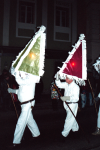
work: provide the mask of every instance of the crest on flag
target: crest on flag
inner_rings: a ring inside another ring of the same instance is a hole
[[[43,76],[44,72],[44,67],[45,51],[45,44],[46,34],[44,32],[46,28],[43,26],[41,26],[38,32],[36,32],[32,39],[31,39],[25,47],[19,54],[13,62],[11,67],[11,71],[12,75],[15,75],[16,72],[20,71],[20,73],[24,73],[24,72],[34,77],[39,81],[40,80],[40,76]]]
[[[80,34],[79,40],[78,41],[73,48],[71,52],[69,52],[69,56],[68,57],[63,64],[61,68],[58,67],[60,70],[57,72],[60,76],[61,79],[65,79],[66,78],[66,74],[69,78],[71,78],[76,81],[77,84],[81,85],[85,85],[85,81],[83,81],[87,79],[87,68],[86,64],[87,66],[86,61],[86,40],[83,38],[85,38],[84,34]],[[57,74],[54,76],[56,77]]]

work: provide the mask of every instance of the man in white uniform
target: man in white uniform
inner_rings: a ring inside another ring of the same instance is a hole
[[[74,79],[69,79],[66,75],[66,77],[65,81],[67,82],[61,82],[59,79],[59,77],[56,78],[55,82],[58,87],[64,89],[64,97],[61,97],[61,99],[63,102],[63,104],[67,114],[65,121],[64,128],[62,132],[62,136],[64,137],[68,137],[67,136],[69,133],[71,129],[74,132],[79,130],[79,127],[72,113],[72,112],[73,112],[75,116],[77,115],[78,105],[79,98],[79,94],[80,90],[78,85],[72,80]],[[67,105],[68,104],[71,109],[73,111],[71,112]]]
[[[10,88],[8,90],[9,93],[14,93],[18,95],[18,98],[21,104],[21,113],[17,123],[14,135],[13,144],[12,148],[13,147],[15,147],[21,143],[21,141],[26,125],[27,125],[31,132],[33,137],[38,137],[40,134],[38,127],[32,115],[32,108],[35,104],[34,96],[35,92],[35,84],[38,83],[39,83],[41,75],[42,77],[44,73],[44,68],[45,50],[45,43],[46,35],[44,32],[46,28],[42,25],[39,30],[40,31],[36,32],[32,39],[31,39],[25,47],[18,55],[14,61],[13,61],[11,66],[11,70],[10,70],[12,75],[16,77],[15,78],[18,84],[19,84],[19,88],[18,90],[14,90]]]
[[[17,72],[15,76],[15,78],[16,80],[19,85],[19,89],[15,90],[10,88],[8,88],[8,92],[10,93],[14,93],[18,95],[18,98],[20,102],[21,106],[21,113],[17,123],[14,135],[13,144],[11,147],[15,147],[19,145],[21,142],[22,137],[26,126],[27,125],[31,132],[33,137],[38,137],[40,134],[40,132],[36,123],[33,117],[32,112],[32,108],[35,104],[34,96],[35,90],[35,86],[36,80],[34,76],[34,78],[25,73],[23,73]]]
[[[56,74],[55,76],[56,80],[55,81],[57,86],[60,88],[64,89],[64,97],[61,97],[61,99],[63,102],[64,107],[66,111],[67,115],[65,120],[64,129],[63,129],[61,138],[62,140],[66,138],[64,137],[67,137],[71,129],[74,132],[79,130],[79,127],[75,117],[76,117],[78,109],[78,103],[79,99],[80,89],[78,85],[78,84],[83,86],[84,84],[85,86],[85,81],[83,81],[87,79],[87,75],[86,58],[86,42],[84,38],[85,37],[84,34],[81,34],[77,43],[73,47],[72,51],[71,51],[68,53],[69,55],[65,61],[63,63],[62,67],[58,67],[59,69]],[[65,82],[61,82],[60,79],[63,80],[67,81]]]

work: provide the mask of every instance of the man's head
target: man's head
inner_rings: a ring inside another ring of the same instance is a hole
[[[67,75],[65,80],[68,84],[72,83],[73,79],[68,78],[68,77]]]

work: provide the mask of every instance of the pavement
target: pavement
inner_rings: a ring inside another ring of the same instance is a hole
[[[72,132],[72,130],[66,138],[65,137],[65,142],[62,142],[60,136],[61,138],[61,131],[63,130],[64,120],[65,122],[66,113],[60,100],[58,102],[58,109],[54,111],[52,108],[52,103],[49,95],[43,95],[40,100],[40,101],[36,103],[33,109],[33,115],[36,121],[40,131],[41,135],[37,138],[32,141],[28,140],[31,138],[31,134],[27,127],[26,127],[22,141],[20,146],[15,149],[22,150],[67,150],[100,150],[100,135],[96,136],[92,136],[92,132],[94,132],[96,127],[97,117],[96,111],[94,106],[88,106],[84,109],[80,109],[82,110],[80,112],[79,110],[76,118],[80,127],[78,132]],[[13,140],[13,136],[17,120],[17,118],[16,113],[14,109],[6,111],[0,110],[0,150],[7,150],[7,146],[11,144]],[[20,108],[16,106],[18,115],[20,114]]]

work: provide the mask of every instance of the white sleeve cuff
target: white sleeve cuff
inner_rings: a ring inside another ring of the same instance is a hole
[[[98,95],[99,99],[100,97],[100,92]]]

